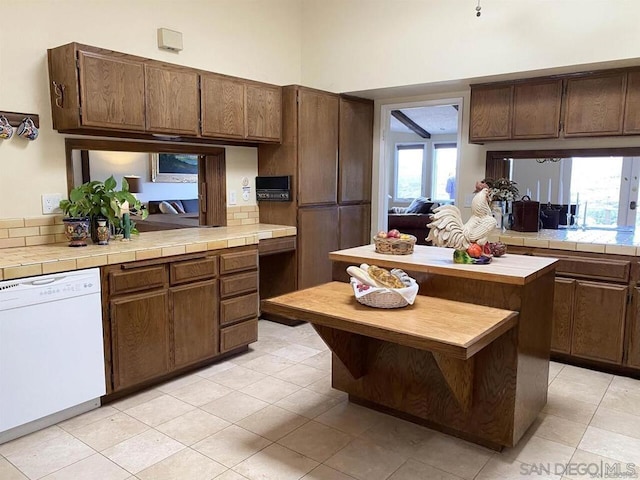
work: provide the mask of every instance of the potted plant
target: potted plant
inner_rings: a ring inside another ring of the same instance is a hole
[[[112,175],[107,180],[87,182],[75,188],[70,192],[69,199],[65,199],[60,202],[60,207],[66,215],[69,223],[74,219],[81,218],[90,219],[90,226],[91,236],[94,243],[98,243],[98,220],[103,219],[110,225],[112,230],[117,233],[122,228],[121,219],[123,206],[127,203],[131,211],[139,214],[144,219],[148,214],[147,210],[143,208],[141,203],[129,191],[128,182],[123,177],[121,190],[116,190],[117,183]],[[131,233],[138,233],[133,224]]]
[[[508,228],[510,225],[509,219],[511,203],[519,198],[519,193],[516,182],[506,178],[500,178],[496,180],[487,178],[481,181],[489,187],[489,200],[491,203],[491,210],[499,228]]]

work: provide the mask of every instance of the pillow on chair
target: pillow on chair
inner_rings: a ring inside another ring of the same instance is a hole
[[[433,202],[429,199],[424,197],[416,197],[412,202],[407,209],[405,213],[421,214],[425,214],[430,212],[433,206]]]
[[[159,210],[164,214],[178,214],[178,212],[170,203],[166,201],[162,201],[159,205]]]

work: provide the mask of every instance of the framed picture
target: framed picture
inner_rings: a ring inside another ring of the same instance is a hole
[[[155,154],[151,154],[151,159],[152,181],[164,183],[196,183],[198,180],[198,155],[194,154],[170,153],[159,153]]]

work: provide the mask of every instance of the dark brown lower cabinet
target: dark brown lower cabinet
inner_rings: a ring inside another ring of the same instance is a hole
[[[218,332],[219,328],[218,321],[218,290],[217,279],[185,286],[174,287],[170,288],[170,300],[172,308],[174,351],[176,368],[188,365],[210,357],[218,353]]]
[[[105,335],[105,353],[107,394],[148,385],[154,381],[168,377],[171,373],[204,363],[227,351],[237,349],[257,340],[258,295],[257,246],[245,246],[207,253],[164,258],[102,267],[103,322]]]
[[[629,373],[629,367],[640,371],[640,286],[636,286],[640,280],[640,264],[635,257],[619,255],[561,251],[550,249],[509,246],[510,253],[557,258],[551,345],[552,356],[562,361],[567,360],[592,367],[600,365],[604,368],[618,369],[623,373]]]
[[[151,292],[125,296],[110,301],[110,317],[112,346],[113,389],[118,390],[168,373],[170,369],[170,337],[168,311],[168,295],[166,291]]]
[[[335,205],[323,207],[313,207],[299,208],[298,213],[298,289],[302,289],[332,281],[332,264],[328,257],[329,252],[338,250],[339,242],[338,207]]]
[[[562,278],[556,278],[555,283],[551,349],[554,351],[569,354],[571,350],[572,324],[574,306],[575,290],[576,281],[572,279]]]
[[[595,360],[621,364],[623,356],[623,345],[628,286],[624,285],[615,285],[596,282],[577,281],[575,295],[574,318],[571,354],[575,356]]]
[[[632,288],[633,294],[633,299],[631,308],[628,315],[628,323],[627,334],[628,338],[627,347],[627,354],[625,360],[625,364],[628,366],[640,369],[640,287],[637,286]]]
[[[356,205],[343,205],[339,206],[339,249],[345,249],[371,243],[370,234],[370,204],[358,204]]]

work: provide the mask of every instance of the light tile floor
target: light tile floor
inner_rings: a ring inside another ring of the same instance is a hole
[[[259,339],[249,352],[192,373],[14,441],[0,446],[0,480],[41,479],[54,480],[295,480],[362,480],[559,479],[592,478],[597,474],[629,478],[640,475],[640,451],[640,381],[551,362],[548,405],[518,445],[499,453],[347,402],[345,394],[330,388],[330,354],[309,325],[289,327],[261,320]]]

